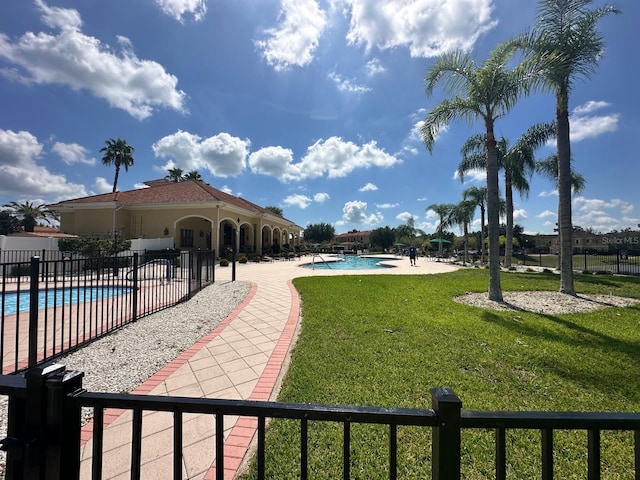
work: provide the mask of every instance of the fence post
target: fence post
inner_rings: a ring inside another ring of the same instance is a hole
[[[432,480],[460,480],[461,476],[460,466],[461,442],[460,422],[462,402],[452,390],[447,388],[433,388],[431,392],[433,409],[437,415],[438,423],[432,430]]]
[[[28,366],[30,369],[35,367],[37,363],[37,351],[38,347],[37,343],[38,335],[38,313],[39,307],[38,303],[39,291],[39,280],[40,258],[36,256],[31,257],[30,274],[30,302],[29,319],[28,352]]]
[[[619,274],[620,274],[620,250],[618,247],[616,250],[616,273]]]
[[[133,280],[132,304],[132,319],[134,322],[137,320],[138,312],[138,273],[139,255],[136,251],[133,256]]]

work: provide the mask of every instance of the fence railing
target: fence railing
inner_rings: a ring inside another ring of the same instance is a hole
[[[587,273],[600,273],[607,272],[616,274],[631,275],[640,275],[640,252],[635,250],[626,250],[618,249],[616,250],[603,252],[597,251],[578,253],[573,253],[573,265],[575,270],[580,270]],[[535,266],[551,268],[557,267],[558,256],[554,255],[555,264],[550,264],[548,260],[549,255],[535,254],[531,254],[523,251],[513,255],[512,262],[519,262],[525,266]]]
[[[68,372],[61,364],[28,370],[24,376],[0,376],[0,394],[9,396],[9,430],[2,444],[7,453],[6,471],[9,479],[80,479],[81,408],[93,408],[91,475],[94,480],[102,479],[105,408],[114,408],[131,411],[130,479],[141,479],[141,453],[144,446],[142,431],[143,412],[158,411],[173,413],[172,478],[182,479],[183,424],[186,413],[210,415],[215,426],[215,448],[209,452],[216,480],[225,479],[225,463],[228,459],[224,438],[225,419],[233,416],[255,418],[257,443],[254,460],[258,479],[266,479],[267,419],[288,419],[299,422],[299,472],[286,472],[291,476],[308,479],[309,426],[315,422],[334,422],[342,425],[342,478],[351,479],[351,451],[368,445],[351,445],[351,426],[358,424],[388,425],[388,476],[392,480],[398,477],[398,428],[402,426],[431,427],[431,480],[459,480],[461,476],[461,434],[465,429],[493,429],[495,433],[495,479],[506,479],[506,432],[513,429],[541,431],[541,472],[538,478],[552,480],[554,470],[554,453],[553,434],[559,430],[587,430],[589,439],[587,447],[588,479],[595,480],[601,478],[600,433],[606,430],[634,431],[632,451],[635,473],[629,472],[629,478],[640,479],[640,413],[500,412],[463,411],[461,401],[451,389],[437,388],[431,390],[432,408],[423,410],[365,407],[353,407],[232,400],[94,393],[82,390],[82,372]],[[411,466],[403,465],[403,471],[411,471]],[[485,460],[470,458],[465,463]],[[358,476],[366,475],[359,467]],[[522,478],[516,471],[513,478]],[[232,456],[237,462],[237,450]]]
[[[35,256],[28,262],[0,264],[0,373],[8,374],[48,361],[62,354],[86,344],[137,319],[174,305],[188,298],[214,281],[215,252],[211,251],[175,251],[164,257],[160,255],[134,255],[108,258],[43,260]]]

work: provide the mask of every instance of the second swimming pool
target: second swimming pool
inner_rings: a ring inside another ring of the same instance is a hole
[[[104,287],[71,288],[57,289],[54,291],[39,291],[38,300],[38,309],[55,307],[64,305],[88,302],[101,300],[124,294],[132,289],[128,287],[105,286]],[[27,312],[30,308],[30,291],[22,291],[18,294],[17,292],[6,292],[3,297],[2,304],[4,307],[4,314],[14,314],[18,312]]]
[[[392,268],[392,266],[379,263],[382,262],[394,261],[401,260],[397,257],[365,257],[354,255],[335,256],[333,255],[316,256],[313,261],[301,265],[303,268],[316,269],[354,270],[360,270],[384,268]]]

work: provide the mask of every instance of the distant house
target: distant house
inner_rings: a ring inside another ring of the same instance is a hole
[[[370,247],[370,239],[371,231],[359,231],[355,232],[345,233],[334,236],[334,241],[341,247],[341,250],[352,251]],[[335,245],[333,250],[336,250]]]
[[[116,235],[126,239],[149,238],[171,238],[176,249],[214,249],[218,253],[230,248],[235,237],[237,251],[262,254],[270,251],[275,246],[281,249],[284,244],[299,245],[302,228],[293,222],[247,200],[228,194],[197,180],[174,182],[166,180],[145,181],[146,188],[98,195],[68,200],[49,205],[49,209],[58,213],[60,217],[60,230],[68,234],[109,237]]]

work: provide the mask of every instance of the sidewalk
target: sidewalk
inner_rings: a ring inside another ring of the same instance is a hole
[[[246,299],[213,332],[209,333],[131,393],[141,394],[234,399],[275,400],[280,380],[285,371],[289,351],[294,342],[299,322],[300,308],[299,296],[290,281],[295,277],[355,274],[422,274],[454,271],[456,267],[419,258],[417,267],[410,267],[408,256],[396,262],[398,267],[374,270],[350,271],[310,269],[300,268],[301,264],[310,259],[282,261],[256,264],[236,264],[236,281],[251,281],[252,288]],[[185,415],[183,429],[183,479],[214,479],[215,440],[214,423],[209,415]],[[171,478],[173,456],[172,445],[172,414],[164,412],[145,412],[143,419],[143,439],[141,477],[145,479]],[[105,412],[103,479],[129,479],[131,426],[131,411]],[[255,419],[233,418],[225,427],[225,478],[232,479],[240,466],[255,432]],[[81,452],[81,478],[91,478],[91,423],[83,429],[83,444]],[[216,282],[231,281],[231,268],[216,268]]]

